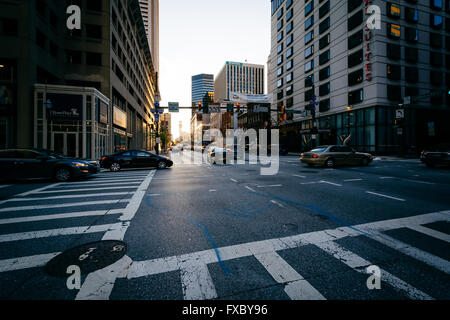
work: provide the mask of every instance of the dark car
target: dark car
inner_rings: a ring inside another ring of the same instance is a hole
[[[36,179],[41,178],[50,179],[54,179],[60,182],[65,182],[76,178],[89,176],[98,173],[100,170],[99,162],[80,159],[70,158],[64,156],[58,153],[47,150],[37,149],[9,149],[5,150],[0,150],[0,178],[8,180],[25,179]]]
[[[101,158],[100,165],[103,168],[109,169],[113,172],[117,172],[124,168],[149,168],[149,167],[161,169],[165,169],[173,166],[173,161],[169,158],[153,154],[149,152],[136,150],[126,150],[118,153],[114,155],[104,156]]]
[[[318,147],[314,149],[309,152],[303,153],[300,158],[301,162],[309,165],[310,166],[316,166],[314,165],[325,166],[331,168],[341,165],[360,165],[367,166],[372,162],[374,158],[371,154],[365,153],[361,153],[357,152],[350,147],[346,146],[339,146],[336,145],[332,146],[324,146]]]
[[[428,148],[421,153],[421,162],[426,164],[427,166],[432,168],[438,165],[443,165],[450,166],[450,143],[444,143]]]

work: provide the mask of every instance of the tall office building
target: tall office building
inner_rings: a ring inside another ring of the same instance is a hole
[[[214,75],[208,74],[200,74],[198,75],[192,76],[192,103],[197,104],[198,102],[202,102],[205,95],[209,92],[214,92]]]
[[[51,149],[69,156],[96,159],[105,154],[128,148],[153,149],[154,145],[155,120],[151,111],[154,107],[154,98],[157,92],[157,76],[151,57],[138,0],[71,0],[61,1],[39,0],[17,0],[0,2],[0,90],[0,148],[19,147],[33,147]],[[67,5],[76,4],[81,7],[81,30],[70,30],[66,27]]]
[[[265,82],[264,65],[260,65],[227,61],[216,78],[214,85],[215,97],[216,101],[230,100],[230,92],[253,94],[264,94]]]
[[[159,73],[159,0],[139,0],[140,7],[147,36],[149,44],[154,66],[157,73]]]
[[[289,110],[303,111],[303,114],[288,114],[284,122],[275,113],[271,118],[280,124],[282,141],[293,150],[308,149],[315,128],[319,129],[317,144],[336,144],[349,137],[349,144],[357,149],[371,152],[384,153],[419,150],[425,146],[437,143],[444,137],[450,136],[449,125],[450,97],[447,93],[450,86],[450,2],[440,0],[366,1],[360,0],[272,0],[271,71],[270,91],[277,98],[272,109],[284,106]],[[379,6],[381,13],[379,28],[370,18],[369,5]],[[315,95],[317,99],[317,126],[313,124],[311,111],[306,110]]]

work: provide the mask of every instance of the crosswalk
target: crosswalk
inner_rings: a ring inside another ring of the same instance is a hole
[[[80,240],[80,236],[92,235],[97,241],[104,240],[122,240],[131,220],[134,216],[156,171],[145,170],[115,173],[102,173],[97,176],[86,181],[53,184],[15,196],[9,199],[0,201],[0,273],[42,267],[55,256],[68,249],[67,244],[76,245]],[[33,242],[42,239],[55,239],[52,246],[61,250],[56,252],[45,252],[46,248],[42,246],[34,246]],[[9,244],[14,244],[15,251],[7,249]],[[57,228],[48,228],[48,226],[57,226]],[[35,247],[39,249],[30,250]]]
[[[315,232],[283,238],[254,242],[159,259],[144,261],[134,261],[128,264],[122,272],[121,277],[128,280],[139,279],[174,272],[179,272],[183,298],[187,300],[220,299],[221,295],[215,288],[215,280],[210,271],[213,264],[222,264],[248,257],[254,257],[260,263],[275,283],[284,286],[284,293],[292,300],[322,300],[327,299],[326,295],[321,293],[321,289],[313,286],[308,279],[301,274],[301,270],[296,270],[280,255],[285,251],[310,245],[342,263],[349,269],[368,277],[367,268],[378,263],[364,258],[339,244],[339,240],[349,238],[359,242],[359,237],[364,236],[398,252],[400,257],[404,255],[417,260],[426,265],[437,270],[443,275],[449,285],[450,262],[437,256],[385,235],[384,231],[395,230],[405,228],[426,234],[449,244],[449,235],[423,226],[438,222],[450,223],[450,211],[446,211],[423,215],[371,223],[355,226]],[[405,281],[402,274],[393,274],[381,267],[381,281],[406,298],[417,300],[432,300],[436,298],[423,290]],[[305,259],[308,257],[298,257],[298,259]]]

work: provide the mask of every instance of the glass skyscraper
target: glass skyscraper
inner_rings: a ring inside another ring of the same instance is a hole
[[[208,92],[214,92],[214,75],[208,74],[198,74],[200,75],[196,75],[192,76],[192,102],[196,104],[199,102],[203,101],[204,96]]]

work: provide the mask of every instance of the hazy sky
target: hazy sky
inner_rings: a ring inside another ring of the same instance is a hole
[[[162,99],[161,106],[167,106],[168,102],[179,102],[181,106],[191,106],[191,77],[196,74],[207,73],[216,75],[227,61],[246,62],[266,65],[270,49],[270,29],[271,21],[269,0],[160,0],[160,88]],[[178,122],[183,119],[183,131],[190,131],[190,111],[184,111],[177,115],[172,114],[172,132],[175,139],[178,135]]]

